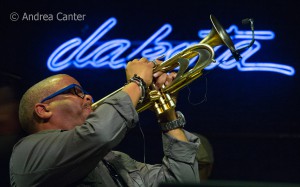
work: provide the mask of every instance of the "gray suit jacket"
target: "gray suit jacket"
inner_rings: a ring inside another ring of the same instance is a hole
[[[128,95],[124,92],[120,92],[106,100],[104,104],[97,108],[89,117],[84,124],[77,127],[71,130],[51,130],[43,131],[28,136],[20,140],[15,146],[11,157],[10,168],[11,186],[56,186],[116,186],[107,168],[103,163],[103,159],[109,162],[117,172],[123,179],[128,186],[157,186],[162,182],[186,182],[190,183],[199,182],[197,164],[195,157],[199,143],[199,138],[185,131],[186,135],[190,142],[182,142],[163,133],[163,146],[165,155],[161,164],[157,165],[147,165],[134,160],[124,153],[116,152],[111,151],[124,137],[129,129],[134,127],[138,120],[138,115],[134,108]]]

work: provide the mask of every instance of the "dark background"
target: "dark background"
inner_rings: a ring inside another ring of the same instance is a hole
[[[216,68],[203,76],[189,86],[191,93],[190,97],[187,87],[180,92],[178,105],[177,109],[183,112],[187,121],[186,130],[199,133],[207,137],[213,146],[215,159],[211,180],[227,180],[300,183],[300,139],[299,78],[298,41],[299,10],[293,1],[257,1],[237,1],[233,0],[223,1],[199,1],[195,0],[177,1],[98,1],[94,0],[78,1],[66,1],[62,0],[57,2],[45,0],[27,2],[13,1],[1,1],[1,71],[9,72],[18,75],[22,78],[24,89],[48,76],[55,74],[47,69],[46,62],[51,53],[60,45],[71,38],[78,37],[85,39],[110,17],[115,17],[119,22],[103,39],[125,38],[131,40],[145,40],[165,23],[170,23],[174,29],[167,39],[172,40],[185,40],[190,41],[199,40],[197,34],[198,30],[211,28],[209,14],[214,14],[226,29],[231,25],[235,24],[249,31],[248,27],[241,26],[241,20],[247,17],[255,18],[255,30],[269,30],[275,32],[275,40],[262,41],[262,49],[252,57],[252,61],[269,62],[274,62],[291,66],[295,68],[296,72],[294,77],[272,72],[240,72],[235,68],[227,70]],[[162,153],[160,132],[153,113],[149,111],[141,113],[141,127],[145,136],[144,140],[139,128],[134,129],[116,149],[121,150],[131,155],[138,160],[143,161],[145,140],[146,163],[160,163]],[[77,78],[87,91],[92,93],[96,101],[122,86],[125,81],[125,74],[124,69],[80,69],[70,68],[56,73],[68,73]],[[33,21],[29,22],[21,21],[13,22],[8,18],[11,12],[43,13],[54,14],[60,11],[66,13],[78,13],[87,15],[85,20],[80,22],[72,21],[63,22],[55,21]],[[207,100],[201,104],[193,105],[204,99],[207,91]]]

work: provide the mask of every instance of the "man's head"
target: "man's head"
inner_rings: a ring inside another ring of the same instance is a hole
[[[70,76],[65,74],[59,74],[47,78],[34,85],[26,91],[21,100],[19,110],[19,116],[21,124],[24,130],[30,133],[38,132],[38,131],[50,129],[60,129],[69,130],[83,123],[91,112],[92,97],[83,90],[77,80]]]

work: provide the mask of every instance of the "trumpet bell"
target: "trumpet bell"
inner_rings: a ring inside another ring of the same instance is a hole
[[[229,48],[232,53],[235,53],[236,50],[232,41],[230,37],[219,22],[214,15],[210,15],[210,19],[212,24],[212,28],[210,32],[200,43],[201,44],[207,44],[213,47],[220,45],[225,45]]]

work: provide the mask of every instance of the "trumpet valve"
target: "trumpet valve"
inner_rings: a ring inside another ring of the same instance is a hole
[[[157,114],[159,115],[163,113],[164,111],[160,104],[158,102],[154,102],[154,108]]]
[[[163,94],[165,95],[165,99],[168,104],[168,105],[169,108],[167,109],[174,108],[176,107],[176,105],[171,96],[169,95],[171,94],[165,93],[167,94]]]
[[[159,99],[161,96],[160,92],[156,90],[151,90],[149,93],[149,98],[151,102],[153,102],[159,100]]]

